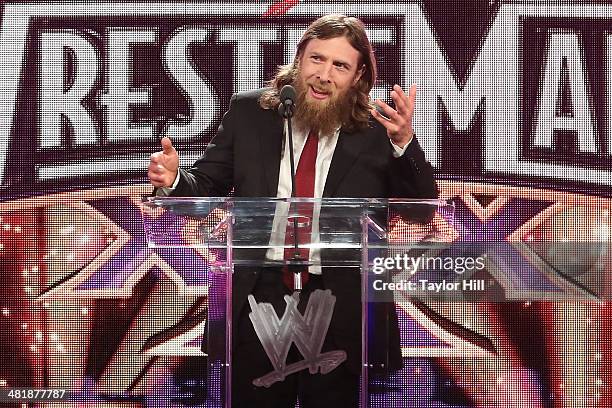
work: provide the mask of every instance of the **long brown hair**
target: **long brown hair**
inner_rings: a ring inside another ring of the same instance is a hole
[[[270,89],[265,91],[260,98],[260,106],[265,109],[276,109],[280,103],[279,96],[280,89],[285,85],[292,84],[297,77],[298,69],[298,63],[308,42],[312,39],[319,39],[324,40],[343,36],[360,54],[360,66],[364,66],[364,71],[350,94],[352,110],[348,123],[342,123],[343,128],[348,131],[367,128],[370,114],[369,93],[376,80],[376,63],[372,47],[365,31],[364,24],[357,18],[336,14],[330,14],[322,17],[313,22],[304,33],[297,46],[297,51],[294,60],[291,64],[280,66],[275,77],[266,84]]]

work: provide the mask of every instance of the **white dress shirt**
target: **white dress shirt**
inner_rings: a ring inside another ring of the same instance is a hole
[[[319,139],[315,167],[315,175],[314,198],[322,197],[333,154],[339,137],[340,129],[338,128],[330,135],[319,135]],[[288,204],[280,202],[277,206],[272,228],[271,248],[266,252],[266,258],[272,260],[282,260],[284,256],[285,233],[287,225]],[[286,198],[291,197],[291,176],[287,127],[285,123],[285,137],[280,164],[277,198]],[[321,274],[320,259],[320,250],[317,246],[319,241],[318,226],[320,207],[316,205],[313,210],[313,218],[311,228],[311,241],[312,245],[309,254],[310,261],[315,265],[309,266],[309,274]],[[310,130],[296,126],[292,133],[294,145],[294,157],[296,170]],[[398,158],[403,154],[409,144],[401,148],[391,142],[394,149],[393,155]]]

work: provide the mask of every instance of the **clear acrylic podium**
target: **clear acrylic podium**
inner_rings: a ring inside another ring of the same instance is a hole
[[[361,308],[361,407],[370,406],[368,392],[376,378],[390,374],[389,352],[386,348],[390,322],[387,317],[373,321],[371,311],[374,304],[394,306],[395,294],[393,290],[375,290],[396,279],[401,271],[388,261],[395,255],[450,242],[454,215],[454,204],[441,200],[355,198],[339,199],[206,197],[198,198],[144,197],[143,202],[143,217],[148,246],[152,248],[193,247],[208,260],[209,270],[197,271],[208,286],[208,317],[203,347],[208,356],[209,393],[218,406],[231,406],[232,334],[232,275],[256,268],[282,268],[288,263],[285,249],[306,249],[309,256],[302,261],[291,261],[293,266],[305,273],[307,269],[322,272],[324,276],[353,268],[361,280]],[[345,350],[320,351],[335,307],[336,296],[329,290],[320,290],[311,295],[303,316],[297,309],[298,295],[284,297],[287,304],[284,316],[277,316],[272,307],[249,296],[243,307],[250,308],[250,319],[274,370],[263,377],[253,379],[253,385],[266,387],[297,371],[306,370],[325,373],[334,369],[347,358]],[[296,345],[305,360],[286,365],[285,358],[292,343]],[[299,236],[301,230],[307,232],[307,240],[300,239],[297,245],[292,236]],[[217,378],[217,384],[210,386],[211,378]]]

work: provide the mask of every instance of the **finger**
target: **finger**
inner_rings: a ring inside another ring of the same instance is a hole
[[[397,130],[397,125],[396,125],[391,121],[383,116],[375,109],[371,109],[370,111],[373,117],[381,124],[385,127],[388,133],[393,134],[398,131]]]
[[[162,162],[162,155],[160,152],[156,152],[156,153],[151,154],[150,159],[150,163],[159,164],[163,163]]]
[[[393,90],[397,95],[397,100],[394,98],[395,103],[398,108],[398,112],[403,113],[401,114],[407,113],[411,115],[414,109],[414,99],[416,95],[416,85],[412,84],[407,95],[400,86],[396,84],[393,88],[392,95],[393,98]],[[412,96],[412,102],[411,99],[411,94]]]
[[[417,88],[416,84],[412,84],[409,90],[408,99],[408,106],[411,116],[413,113],[415,108],[416,98]]]
[[[161,170],[158,168],[150,168],[147,173],[147,175],[150,179],[154,181],[158,181],[164,183],[165,185],[169,184],[169,179],[171,178],[171,174],[167,171],[165,169]]]
[[[407,101],[407,97],[403,96],[398,92],[394,89],[390,94],[393,101],[394,101],[395,107],[399,115],[403,116],[409,113],[408,103]]]
[[[163,175],[168,173],[169,171],[162,163],[150,162],[147,170],[156,174],[158,174]]]
[[[165,138],[162,138],[161,142],[163,150],[163,153],[168,155],[171,154],[175,153],[176,151],[172,145],[172,144],[171,140],[167,137],[163,137]]]
[[[407,97],[406,93],[403,90],[399,85],[395,84],[393,87],[393,91],[395,91],[400,97],[405,99],[406,101],[408,97]]]
[[[163,179],[163,175],[160,173],[151,169],[150,168],[147,172],[147,175],[150,180],[155,181],[162,181]]]
[[[163,183],[163,182],[158,181],[154,180],[151,180],[150,178],[150,183],[155,187],[161,188],[159,187],[165,187]]]
[[[150,173],[147,173],[148,177],[151,182],[163,182],[163,178],[161,176]]]
[[[152,162],[151,162],[148,167],[148,171],[157,174],[161,174],[165,171],[164,167],[160,164]]]
[[[383,110],[383,114],[389,118],[391,120],[398,120],[399,118],[398,112],[383,101],[379,99],[378,98],[375,102],[377,106],[378,106]]]
[[[396,85],[398,84],[394,85],[393,89],[403,100],[407,102],[407,104],[413,104],[415,100],[416,96],[417,88],[416,84],[412,84],[409,89],[408,93],[404,92],[402,88],[398,85]]]
[[[156,186],[159,187],[164,185],[164,179],[163,177],[159,175],[153,174],[150,172],[149,171],[147,175],[151,183]]]

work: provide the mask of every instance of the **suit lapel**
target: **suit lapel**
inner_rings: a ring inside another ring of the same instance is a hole
[[[283,138],[284,121],[275,111],[269,110],[270,120],[263,121],[259,130],[260,156],[263,163],[267,185],[267,197],[276,197],[278,187],[280,162]],[[334,151],[323,193],[323,197],[333,197],[340,183],[361,152],[367,145],[367,131],[348,133],[341,129],[336,147]]]
[[[283,136],[283,120],[275,111],[271,110],[266,112],[270,114],[270,120],[265,120],[259,130],[260,148],[260,155],[264,168],[267,185],[267,191],[266,196],[271,197],[276,197],[278,188],[280,160]]]
[[[350,134],[341,130],[335,150],[333,155],[328,174],[323,193],[323,197],[333,197],[338,189],[340,183],[363,149],[367,144],[367,131],[362,131]]]

